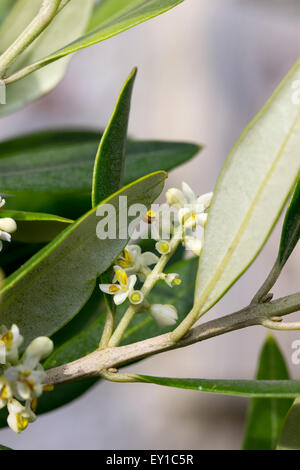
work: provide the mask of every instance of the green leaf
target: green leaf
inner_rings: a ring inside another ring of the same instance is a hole
[[[7,15],[12,8],[15,2],[15,0],[1,0],[0,7],[0,26],[5,19]]]
[[[288,414],[281,434],[277,448],[279,450],[300,450],[300,400],[298,397],[295,401]]]
[[[44,243],[49,242],[73,222],[72,220],[49,214],[38,213],[10,210],[2,210],[0,214],[1,217],[12,217],[17,223],[17,231],[12,236],[12,240],[21,242],[38,243]]]
[[[0,143],[0,192],[7,195],[7,207],[10,209],[52,213],[72,219],[76,219],[91,208],[91,185],[94,162],[101,135],[99,132],[72,129],[60,131],[56,130],[39,132]],[[199,146],[187,143],[167,142],[127,141],[124,183],[125,185],[153,171],[163,170],[168,171],[187,161],[196,155],[199,150]]]
[[[22,265],[32,256],[44,247],[44,244],[32,244],[24,243],[13,242],[4,244],[3,249],[1,253],[1,268],[4,272],[6,277],[13,273],[15,271]]]
[[[300,155],[298,151],[300,144],[300,106],[293,96],[293,83],[300,78],[300,60],[290,72],[260,112],[244,131],[228,158],[218,179],[205,231],[205,244],[201,255],[195,295],[195,301],[203,313],[213,306],[251,264],[267,240],[298,177],[300,165]]]
[[[86,214],[76,222],[67,228],[53,241],[34,256],[23,266],[6,280],[2,292],[2,301],[0,305],[0,323],[9,325],[13,323],[18,324],[27,343],[33,338],[39,335],[49,336],[59,329],[78,313],[91,295],[94,289],[97,277],[108,268],[127,242],[127,239],[118,238],[101,240],[97,237],[96,230],[99,220],[96,215],[99,206]],[[136,203],[143,204],[148,207],[158,196],[162,190],[165,177],[165,172],[158,172],[149,175],[127,186],[103,202],[114,207],[116,212],[116,234],[119,235],[119,195],[127,196],[127,208]],[[128,221],[137,224],[138,220],[128,217]],[[113,218],[109,219],[114,222]]]
[[[0,445],[0,450],[13,450],[10,448],[6,447],[2,445]]]
[[[102,137],[96,157],[94,166],[92,196],[92,207],[94,207],[110,195],[120,189],[123,184],[123,178],[125,157],[127,133],[129,119],[131,99],[135,78],[138,70],[135,68],[128,77],[118,98],[113,114],[107,127]]]
[[[244,444],[244,449],[249,450],[268,450],[275,449],[284,420],[291,406],[293,401],[289,399],[274,399],[253,398],[249,406]],[[289,379],[289,373],[284,358],[274,337],[268,334],[260,355],[257,376],[257,380],[275,380],[280,379],[285,380]]]
[[[184,0],[102,0],[97,6],[94,11],[86,34],[72,41],[66,47],[65,45],[70,39],[66,38],[64,42],[64,47],[60,46],[60,48],[56,51],[49,54],[47,50],[42,57],[32,59],[21,68],[27,73],[31,73],[55,61],[79,50],[90,46],[105,40],[141,23],[161,14],[181,3]],[[81,9],[87,0],[77,1],[78,8]],[[64,14],[64,9],[58,16],[56,21],[64,24],[60,17]],[[76,2],[71,2],[66,8],[75,8]],[[57,28],[56,34],[60,34],[63,28]],[[53,24],[49,27],[53,30]],[[46,72],[49,74],[49,68]]]
[[[28,66],[47,56],[57,49],[63,48],[65,44],[71,42],[84,32],[88,24],[94,3],[94,0],[72,0],[59,12],[54,20],[47,28],[18,58],[13,65],[8,71],[8,75],[12,74],[20,69]],[[0,106],[0,116],[5,115],[27,104],[52,90],[63,79],[70,58],[64,58],[64,59],[50,65],[47,69],[39,70],[33,75],[28,76],[21,80],[8,85],[6,91],[6,105]],[[18,0],[14,8],[3,24],[0,33],[0,38],[1,50],[3,51],[12,43],[31,21],[37,13],[41,4],[41,0],[30,0],[26,2],[26,7],[24,7],[24,0]]]
[[[298,181],[285,216],[282,232],[279,252],[278,261],[281,269],[283,267],[292,252],[297,244],[299,240],[300,236],[300,178],[298,178]]]
[[[292,398],[300,396],[300,380],[241,380],[197,379],[186,379],[174,378],[156,377],[141,375],[135,375],[144,382],[149,383],[177,388],[186,389],[217,394],[230,395],[260,398]]]

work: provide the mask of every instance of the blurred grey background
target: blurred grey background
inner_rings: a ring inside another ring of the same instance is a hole
[[[0,139],[41,128],[77,125],[103,128],[108,120],[121,85],[132,67],[136,65],[140,68],[134,94],[129,134],[138,138],[182,140],[204,143],[205,148],[196,159],[170,175],[167,185],[173,185],[185,180],[199,193],[212,190],[218,173],[232,146],[247,123],[259,110],[276,86],[300,55],[300,8],[296,1],[188,0],[170,12],[78,54],[73,58],[64,81],[50,94],[20,112],[1,120]],[[43,416],[22,435],[17,436],[9,430],[0,430],[0,443],[18,449],[237,449],[241,446],[248,400],[163,388],[152,385],[111,384],[104,382],[96,386],[83,397],[63,408]],[[165,353],[132,366],[129,370],[156,375],[211,378],[253,378],[257,357],[265,335],[263,328],[256,327],[227,335],[178,351]],[[211,318],[229,313],[246,305],[269,272],[279,243],[280,225],[255,263],[235,286],[207,316]],[[294,292],[299,288],[299,268],[300,252],[299,247],[286,266],[274,293],[278,296]],[[285,353],[294,378],[300,378],[300,368],[291,364],[291,341],[300,338],[300,332],[283,333],[277,336]]]

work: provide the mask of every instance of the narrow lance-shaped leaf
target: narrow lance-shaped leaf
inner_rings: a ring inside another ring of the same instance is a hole
[[[278,262],[281,268],[283,267],[292,252],[297,244],[299,240],[300,236],[300,178],[298,178],[297,184],[292,196],[289,206],[287,210],[283,226],[281,238],[280,247],[278,258]]]
[[[294,403],[287,415],[286,420],[284,424],[277,448],[277,450],[300,450],[300,398],[297,398]]]
[[[275,398],[253,398],[249,406],[244,443],[244,449],[249,450],[268,450],[275,449],[282,426],[287,413],[293,402],[291,399]],[[280,379],[285,380],[289,380],[289,375],[285,360],[274,337],[270,335],[268,335],[262,349],[259,360],[257,375],[257,380],[276,380]]]
[[[84,32],[88,24],[94,3],[94,0],[72,0],[60,11],[51,23],[46,29],[17,59],[13,65],[8,71],[9,75],[35,62],[52,53],[53,50],[63,48],[65,44],[74,40]],[[70,58],[67,57],[62,60],[52,64],[47,69],[39,70],[33,75],[24,78],[23,80],[7,85],[6,90],[6,104],[0,106],[0,116],[6,115],[38,98],[53,89],[61,80],[64,77]],[[15,6],[0,29],[0,48],[3,51],[14,41],[36,15],[41,5],[41,0],[18,0]]]
[[[36,243],[45,243],[50,241],[54,238],[68,226],[73,223],[73,221],[62,217],[50,214],[36,213],[22,211],[6,210],[1,210],[0,215],[1,218],[6,217],[13,218],[17,224],[17,231],[12,236],[13,241]]]
[[[135,376],[143,382],[172,387],[186,389],[217,394],[240,396],[258,398],[294,398],[300,396],[300,380],[238,380],[188,379],[156,377],[135,374]]]
[[[200,261],[195,298],[199,310],[203,313],[217,302],[253,261],[269,236],[294,185],[298,176],[300,167],[300,105],[293,95],[293,82],[300,79],[300,60],[287,76],[260,112],[244,131],[227,160],[217,182],[205,232],[205,241]]]
[[[165,172],[156,172],[131,184],[103,202],[110,205],[111,209],[108,220],[116,229],[116,239],[100,239],[97,235],[97,226],[101,219],[96,217],[99,206],[86,214],[76,222],[66,229],[55,239],[6,280],[2,292],[2,301],[0,305],[0,323],[9,325],[13,323],[18,324],[27,343],[33,338],[39,335],[51,335],[65,324],[78,313],[91,295],[94,289],[97,277],[107,269],[120,252],[129,239],[119,237],[119,227],[126,234],[128,225],[124,227],[124,222],[119,221],[119,196],[127,196],[127,208],[136,203],[141,203],[148,207],[158,196],[162,190],[165,177]],[[128,223],[138,224],[139,218],[128,217]]]
[[[128,77],[120,93],[113,113],[101,139],[94,165],[92,188],[92,207],[98,205],[101,201],[120,189],[123,185],[123,180],[127,134],[129,119],[132,92],[137,71],[136,67]],[[104,294],[105,301],[107,308],[107,315],[114,317],[116,308],[111,295]],[[104,284],[112,282],[113,275],[112,268],[100,276],[100,282]]]
[[[36,212],[45,212],[58,215],[72,219],[76,219],[91,208],[91,184],[95,157],[99,143],[101,133],[79,129],[67,129],[65,130],[48,130],[5,141],[0,144],[0,191],[7,199],[7,208],[16,210]],[[191,143],[136,141],[127,141],[124,181],[125,185],[151,172],[161,170],[168,171],[187,161],[196,155],[200,147]]]
[[[0,445],[0,451],[7,450],[13,450],[10,448],[6,447],[2,445]]]
[[[183,0],[103,0],[95,7],[87,33],[71,42],[67,37],[63,45],[59,49],[55,43],[51,51],[45,51],[44,55],[29,61],[21,67],[23,76],[31,73],[55,61],[79,50],[90,46],[105,40],[141,23],[161,14],[181,3]],[[82,8],[88,0],[78,0],[69,3],[62,12],[58,14],[57,23],[66,8],[75,8],[74,3],[77,4],[78,8]],[[65,30],[61,26],[60,33]],[[58,35],[60,31],[55,30]],[[45,72],[49,74],[49,69]],[[52,28],[52,23],[49,29]],[[57,49],[55,52],[55,45]]]
[[[92,193],[92,207],[94,207],[113,193],[119,190],[123,183],[124,166],[127,135],[127,131],[129,119],[131,99],[133,87],[137,71],[136,67],[131,73],[125,83],[117,101],[115,108],[109,123],[101,139],[94,166]]]

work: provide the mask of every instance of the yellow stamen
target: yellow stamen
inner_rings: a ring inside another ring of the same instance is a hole
[[[8,346],[11,346],[13,342],[13,333],[10,331],[7,332],[7,333],[3,335],[0,339]]]
[[[169,249],[169,244],[166,242],[162,242],[159,247],[161,252],[165,254],[167,254],[168,253],[170,248]]]
[[[156,212],[152,210],[148,210],[145,217],[143,218],[150,224],[151,224],[153,220],[157,217],[157,213]]]
[[[8,396],[8,391],[6,386],[5,385],[2,389],[1,393],[0,394],[0,399],[5,400],[7,400]]]
[[[126,272],[120,269],[116,271],[116,275],[117,279],[120,283],[121,284],[125,286],[127,285],[128,281]]]
[[[50,384],[45,385],[43,387],[43,391],[45,392],[49,392],[54,390],[54,385]]]
[[[37,398],[33,398],[35,399],[32,399],[30,406],[32,411],[35,412],[37,408],[38,402]]]
[[[134,302],[135,303],[140,301],[141,299],[141,295],[139,293],[135,292],[131,295],[131,299],[133,303]]]
[[[174,284],[179,285],[180,285],[182,281],[179,279],[175,279],[174,282]]]
[[[111,284],[113,285],[109,286],[109,292],[112,293],[116,293],[120,291],[120,289],[117,285]]]
[[[124,250],[124,254],[125,260],[129,263],[131,263],[132,259],[129,251],[125,249]]]
[[[117,260],[117,264],[121,267],[125,269],[127,269],[129,266],[128,262],[124,259],[120,258],[118,259]]]
[[[19,431],[22,431],[26,429],[28,425],[29,421],[29,419],[18,414],[16,414],[17,427]]]

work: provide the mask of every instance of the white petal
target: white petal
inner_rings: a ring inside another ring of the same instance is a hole
[[[114,295],[114,299],[113,299],[115,304],[118,305],[122,304],[127,298],[129,294],[129,292],[127,289],[125,292],[123,291],[120,293]]]
[[[200,213],[202,214],[197,214],[196,217],[196,221],[197,225],[199,225],[203,227],[204,227],[207,221],[208,214],[206,213]]]
[[[137,276],[135,275],[131,275],[130,277],[129,275],[128,284],[128,289],[129,291],[133,290],[134,287],[137,280]]]
[[[2,208],[5,204],[6,200],[5,202],[5,198],[4,200],[0,195],[0,208]]]
[[[182,190],[187,203],[194,204],[196,200],[196,198],[195,194],[188,184],[184,182],[182,182]]]
[[[24,354],[24,358],[34,357],[38,359],[39,361],[46,358],[47,357],[52,353],[54,347],[53,342],[50,338],[46,337],[37,337],[30,343],[26,350]]]
[[[8,425],[16,434],[20,433],[20,431],[18,427],[17,421],[17,417],[15,413],[9,413],[7,420]]]
[[[129,252],[131,256],[133,261],[141,254],[141,247],[138,245],[134,245],[134,244],[132,245],[127,245],[127,247],[125,249]]]
[[[171,305],[167,305],[156,304],[152,305],[151,304],[149,311],[152,316],[160,327],[170,326],[175,324],[178,320],[178,316],[177,311],[175,307]]]
[[[25,407],[15,399],[10,399],[7,405],[7,406],[9,413],[14,413],[18,414],[23,412],[24,410],[25,412]]]
[[[191,250],[195,255],[199,256],[202,248],[202,242],[200,239],[192,237],[185,237],[184,242],[185,242],[185,246],[187,250]]]
[[[166,193],[166,197],[168,204],[172,206],[176,206],[183,207],[186,201],[185,202],[185,197],[183,193],[183,192],[176,188],[170,188]]]
[[[9,233],[14,233],[17,229],[17,225],[14,219],[10,218],[0,218],[0,230],[2,230]]]
[[[120,286],[119,286],[116,284],[99,284],[99,287],[101,291],[107,294],[114,295],[117,293],[115,292],[111,292],[110,289],[112,285],[118,287],[120,290]]]
[[[23,400],[26,400],[31,398],[31,391],[29,387],[25,384],[21,382],[17,382],[17,386],[16,387],[17,391],[17,395]]]
[[[4,231],[2,231],[0,229],[0,239],[6,241],[10,242],[11,240],[11,235],[8,233]]]
[[[154,253],[150,252],[146,252],[141,255],[141,257],[143,266],[147,267],[148,266],[155,264],[159,261],[159,259]]]
[[[204,194],[197,198],[197,203],[202,204],[205,211],[210,205],[212,200],[213,194],[213,192],[208,193]]]

